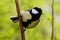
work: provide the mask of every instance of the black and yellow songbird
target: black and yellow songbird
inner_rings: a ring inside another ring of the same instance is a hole
[[[40,20],[40,16],[42,15],[42,9],[38,7],[35,7],[30,10],[26,10],[21,13],[22,19],[22,23],[25,29],[28,28],[33,28],[38,24]],[[18,22],[18,16],[16,17],[11,17],[10,19],[14,22],[16,22],[14,23]]]

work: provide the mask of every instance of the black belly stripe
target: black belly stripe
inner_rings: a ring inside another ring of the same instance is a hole
[[[31,18],[33,19],[26,21],[28,22],[22,22],[23,25],[26,29],[28,25],[32,23],[31,22],[38,20],[39,18],[38,19],[34,18]]]

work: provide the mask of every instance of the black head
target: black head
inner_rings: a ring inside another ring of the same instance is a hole
[[[31,9],[31,13],[34,14],[42,14],[42,9],[38,7],[33,7],[35,8]]]
[[[42,13],[42,9],[38,7],[34,7],[36,8],[32,8],[34,9],[40,13]]]
[[[39,19],[42,13],[42,9],[38,7],[34,7],[34,8],[30,10],[30,12],[33,20],[34,19],[35,20]]]

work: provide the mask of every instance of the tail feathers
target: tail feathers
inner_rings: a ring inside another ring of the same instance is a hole
[[[12,17],[10,18],[15,24],[18,20],[18,17]]]

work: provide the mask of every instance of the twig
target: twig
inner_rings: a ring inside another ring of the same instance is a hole
[[[21,18],[20,14],[20,10],[18,2],[18,0],[15,0],[16,5],[16,9],[18,16],[19,23],[21,32],[21,36],[22,40],[25,40],[25,35],[23,31],[22,19]]]
[[[54,40],[54,0],[52,0],[52,31],[51,40]]]

